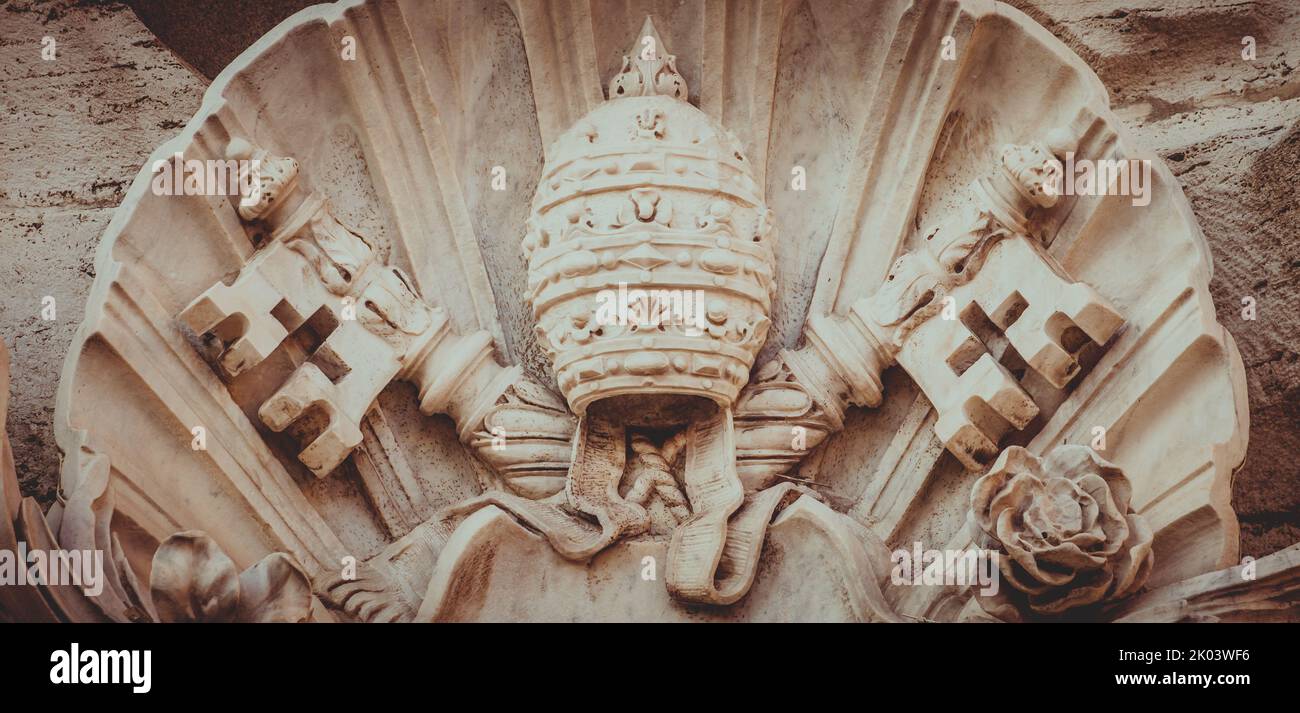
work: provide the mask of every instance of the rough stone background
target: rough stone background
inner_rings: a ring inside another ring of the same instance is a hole
[[[1251,429],[1248,456],[1234,483],[1233,502],[1242,522],[1242,554],[1261,556],[1300,541],[1300,202],[1300,71],[1300,1],[1282,0],[1010,0],[1078,52],[1100,76],[1120,117],[1143,143],[1164,157],[1179,177],[1215,257],[1213,293],[1220,318],[1237,340],[1250,381]],[[23,490],[48,503],[54,496],[60,457],[51,430],[58,375],[92,280],[94,250],[126,188],[152,149],[175,134],[195,111],[209,80],[265,31],[310,2],[306,0],[230,0],[223,2],[0,0],[0,305],[0,334],[12,353],[13,379],[8,429]],[[43,37],[57,41],[57,61],[40,60]],[[55,297],[57,319],[41,320],[42,297]],[[1242,319],[1242,298],[1256,300],[1257,320]],[[1241,57],[1246,35],[1255,38],[1256,60]]]

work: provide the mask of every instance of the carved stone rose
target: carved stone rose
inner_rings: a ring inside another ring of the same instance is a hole
[[[971,496],[971,517],[979,545],[1003,552],[999,567],[1010,586],[1026,595],[1028,607],[1039,614],[1053,614],[1108,599],[1121,599],[1143,586],[1153,566],[1152,532],[1143,517],[1130,509],[1131,485],[1123,472],[1085,446],[1067,445],[1056,448],[1043,460],[1018,445],[1006,449],[988,472],[975,483]]]

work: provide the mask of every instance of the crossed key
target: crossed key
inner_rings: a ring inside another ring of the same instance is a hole
[[[1055,260],[1024,235],[1015,234],[1004,238],[991,248],[984,264],[972,281],[952,288],[945,315],[936,315],[916,326],[904,339],[897,356],[898,363],[913,377],[937,410],[936,435],[967,468],[979,469],[996,457],[1000,440],[1013,430],[1023,430],[1040,410],[1010,369],[1032,370],[1057,389],[1066,387],[1080,371],[1079,356],[1089,343],[1105,345],[1123,325],[1124,319],[1109,302],[1088,285],[1070,279]]]

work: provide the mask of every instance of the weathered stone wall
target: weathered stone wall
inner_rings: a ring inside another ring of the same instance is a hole
[[[1236,338],[1248,373],[1251,409],[1250,449],[1234,486],[1233,503],[1241,517],[1243,554],[1262,555],[1300,541],[1300,314],[1294,307],[1300,292],[1300,205],[1295,186],[1300,172],[1300,26],[1300,5],[1291,0],[1232,2],[1225,0],[1012,0],[1078,52],[1099,73],[1121,118],[1143,143],[1163,156],[1181,180],[1216,259],[1212,288],[1220,318]],[[13,381],[9,431],[23,488],[47,502],[54,498],[59,460],[50,425],[59,373],[93,277],[93,256],[100,236],[134,175],[153,148],[175,134],[197,108],[208,80],[262,33],[309,2],[302,0],[239,0],[218,4],[132,0],[128,3],[8,1],[0,3],[0,197],[0,332],[13,355]],[[59,43],[56,61],[41,61],[42,39],[48,35]],[[42,297],[55,297],[56,320],[41,319]],[[1242,59],[1244,36],[1255,38],[1256,60]],[[1255,300],[1256,320],[1242,318],[1243,297]]]
[[[161,143],[175,135],[199,106],[207,81],[184,65],[123,4],[11,1],[0,5],[0,229],[0,334],[11,352],[12,378],[8,431],[22,488],[46,503],[53,501],[60,459],[52,431],[55,395],[64,357],[79,323],[94,274],[94,257],[100,237],[146,157]],[[42,60],[43,39],[54,39],[55,60]],[[54,320],[42,319],[44,297],[54,297]]]

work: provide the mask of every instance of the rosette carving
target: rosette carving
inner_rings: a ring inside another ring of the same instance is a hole
[[[1152,531],[1142,516],[1131,509],[1131,483],[1119,468],[1102,459],[1086,446],[1062,445],[1042,459],[1017,445],[1004,450],[989,472],[974,484],[971,496],[971,517],[978,546],[1002,552],[1000,569],[1005,581],[1023,596],[1028,609],[1040,614],[1058,614],[1074,608],[1125,597],[1142,588],[1153,566]]]

